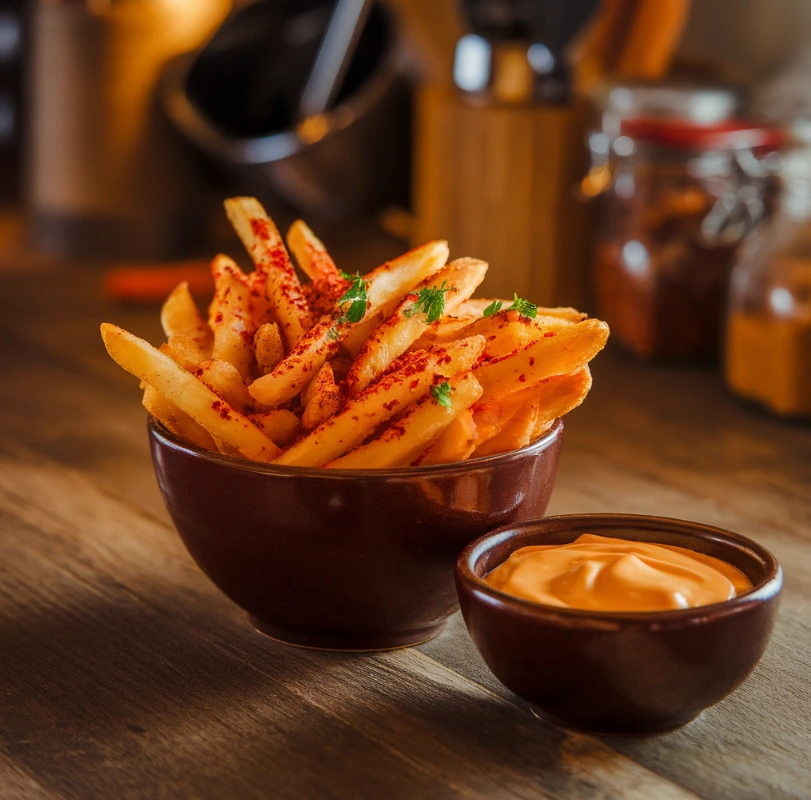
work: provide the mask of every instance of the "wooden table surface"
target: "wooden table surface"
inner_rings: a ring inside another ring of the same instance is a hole
[[[811,428],[777,423],[731,400],[712,370],[641,368],[607,351],[595,361],[593,393],[567,424],[562,462],[550,513],[617,511],[670,515],[727,527],[761,541],[777,555],[785,569],[785,588],[778,623],[766,656],[742,688],[680,731],[648,738],[580,736],[542,723],[493,679],[475,650],[457,613],[439,639],[412,649],[373,655],[329,654],[283,646],[257,635],[238,609],[216,591],[187,556],[166,514],[153,477],[136,382],[106,358],[97,323],[112,320],[157,343],[160,339],[156,309],[127,309],[104,302],[95,272],[33,268],[0,275],[0,764],[0,798],[372,798],[724,798],[731,800],[811,797]]]

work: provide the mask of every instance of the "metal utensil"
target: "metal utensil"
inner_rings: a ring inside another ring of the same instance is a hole
[[[299,110],[301,118],[322,114],[329,108],[338,91],[347,68],[353,56],[368,13],[372,5],[372,0],[338,0],[323,37],[319,51],[301,97]]]

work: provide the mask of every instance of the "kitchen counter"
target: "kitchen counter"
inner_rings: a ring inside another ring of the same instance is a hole
[[[107,358],[99,337],[98,322],[112,321],[157,344],[162,341],[156,308],[125,308],[103,300],[98,272],[47,264],[0,273],[0,371],[0,797],[5,798],[352,798],[724,798],[731,800],[811,798],[811,427],[776,422],[729,397],[716,373],[707,369],[641,367],[608,350],[594,361],[594,389],[583,407],[568,417],[559,477],[549,513],[619,511],[689,518],[738,531],[767,545],[784,565],[785,589],[775,633],[763,660],[742,688],[680,731],[651,737],[597,737],[567,732],[541,722],[488,673],[457,614],[440,637],[420,647],[381,654],[333,654],[284,646],[256,634],[243,613],[217,591],[188,557],[167,516],[152,473],[137,382]]]

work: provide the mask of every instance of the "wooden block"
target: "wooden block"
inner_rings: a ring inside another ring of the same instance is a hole
[[[587,294],[587,265],[590,255],[592,210],[575,199],[575,187],[586,170],[584,110],[575,107],[481,106],[466,102],[453,91],[431,86],[421,89],[417,103],[414,178],[415,216],[414,243],[433,238],[448,238],[453,257],[468,255],[487,260],[491,264],[481,295],[511,297],[513,291],[543,305],[585,305]]]

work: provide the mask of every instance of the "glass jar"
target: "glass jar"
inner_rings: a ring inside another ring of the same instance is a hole
[[[734,269],[731,280],[726,338],[725,376],[728,386],[737,394],[761,404],[777,415],[811,417],[811,145],[787,154],[782,171],[783,187],[778,209],[774,216],[742,250],[740,262]]]
[[[764,198],[781,137],[775,129],[732,121],[707,126],[676,119],[638,118],[623,122],[622,133],[614,143],[614,161],[604,237],[599,242],[595,268],[595,286],[598,312],[611,326],[612,338],[640,359],[712,360],[718,355],[729,275],[739,243],[755,228],[765,214]]]

